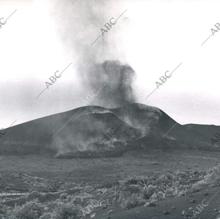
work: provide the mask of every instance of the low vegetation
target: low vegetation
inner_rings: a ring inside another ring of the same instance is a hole
[[[24,174],[13,174],[1,175],[0,184],[1,195],[0,208],[0,219],[78,219],[88,217],[93,218],[102,211],[108,214],[113,211],[123,209],[130,209],[139,206],[156,206],[158,201],[171,197],[183,196],[189,192],[195,192],[200,190],[203,186],[212,185],[219,185],[220,167],[216,166],[208,171],[177,171],[173,173],[169,172],[165,174],[154,175],[146,177],[142,176],[131,177],[113,184],[106,186],[82,184],[77,184],[70,182],[61,182],[54,180],[50,180]],[[6,188],[3,182],[4,177],[14,179]],[[20,191],[15,191],[15,188],[20,189]]]

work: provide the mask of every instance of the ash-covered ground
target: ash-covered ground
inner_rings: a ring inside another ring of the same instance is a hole
[[[219,162],[220,156],[220,152],[205,152],[182,150],[173,151],[149,150],[151,151],[126,153],[122,157],[112,158],[80,159],[57,159],[45,156],[30,155],[26,156],[2,156],[0,160],[0,174],[1,218],[8,219],[50,219],[107,218],[119,219],[148,218],[217,218],[220,208],[218,190],[219,192],[220,169]]]

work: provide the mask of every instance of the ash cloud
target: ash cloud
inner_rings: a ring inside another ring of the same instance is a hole
[[[107,107],[113,107],[125,104],[134,101],[134,97],[132,89],[132,81],[134,77],[134,71],[130,66],[119,63],[121,61],[126,62],[120,42],[121,27],[124,25],[121,18],[111,30],[103,35],[93,46],[91,44],[101,32],[101,28],[113,17],[116,19],[126,8],[126,6],[122,5],[122,1],[110,0],[88,0],[64,0],[60,1],[56,0],[47,0],[50,2],[51,10],[51,14],[56,24],[57,30],[67,51],[72,55],[76,65],[76,70],[80,82],[84,91],[85,96],[90,97],[86,104],[95,104]],[[82,102],[86,99],[82,95]]]
[[[88,72],[88,77],[87,79],[91,90],[96,94],[93,103],[104,106],[108,107],[112,107],[119,106],[129,103],[134,102],[135,98],[133,93],[132,84],[135,72],[129,65],[122,64],[116,60],[107,60],[100,64],[95,64],[93,68]]]

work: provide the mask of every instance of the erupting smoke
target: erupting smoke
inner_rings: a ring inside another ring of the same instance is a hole
[[[132,82],[134,75],[134,70],[127,65],[124,65],[119,62],[126,62],[124,57],[123,50],[120,40],[121,29],[125,24],[122,16],[119,21],[117,18],[127,8],[122,3],[114,0],[103,1],[95,0],[64,0],[60,1],[56,0],[47,0],[50,4],[51,14],[56,24],[58,32],[68,53],[72,55],[75,62],[76,71],[85,96],[90,96],[86,104],[95,104],[107,107],[112,107],[121,105],[135,101],[132,89]],[[111,19],[117,20],[116,24],[112,28],[112,29],[103,33],[101,29],[106,28],[105,25]],[[101,33],[101,36],[93,46],[92,43]],[[105,61],[107,60],[114,60],[112,61]]]
[[[134,96],[132,88],[132,83],[134,75],[134,71],[131,67],[127,65],[123,65],[118,61],[106,61],[101,64],[96,64],[88,73],[88,81],[94,93],[97,92],[94,99],[94,103],[100,105],[108,107],[112,107],[119,106],[129,103],[134,102]]]

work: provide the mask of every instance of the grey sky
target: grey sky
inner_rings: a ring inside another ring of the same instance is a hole
[[[115,17],[127,9],[125,14],[114,28],[106,35],[106,39],[97,41],[97,47],[86,51],[90,53],[93,49],[102,59],[118,59],[129,64],[136,72],[136,79],[134,85],[135,93],[139,102],[159,107],[180,123],[202,123],[220,125],[220,108],[219,97],[220,89],[218,80],[220,69],[219,62],[220,32],[216,32],[202,47],[201,43],[211,34],[211,28],[220,21],[219,10],[220,2],[216,0],[190,1],[179,0],[175,1],[134,1],[130,0],[118,1],[112,1],[112,5],[103,17],[103,22],[98,21],[89,25],[88,20],[80,17],[80,13],[73,14],[68,4],[57,7],[48,0],[24,1],[10,1],[0,1],[0,17],[8,16],[14,9],[18,10],[0,30],[0,57],[1,61],[0,72],[1,76],[0,83],[0,109],[1,127],[7,127],[14,119],[19,123],[55,113],[66,111],[78,106],[85,105],[90,102],[88,96],[91,92],[78,75],[82,73],[78,66],[81,43],[88,48],[93,40],[100,34],[100,29],[105,23],[107,18]],[[35,97],[45,88],[45,83],[56,70],[61,70],[70,62],[74,63],[54,85],[49,88],[37,101]],[[184,63],[163,85],[146,100],[146,96],[156,87],[156,81],[167,71],[172,71],[180,62]],[[75,10],[80,10],[85,1],[80,0],[74,3]],[[71,32],[71,21],[73,26],[79,28],[80,32]],[[71,42],[74,36],[80,40],[72,46]],[[93,4],[100,2],[93,0]]]

